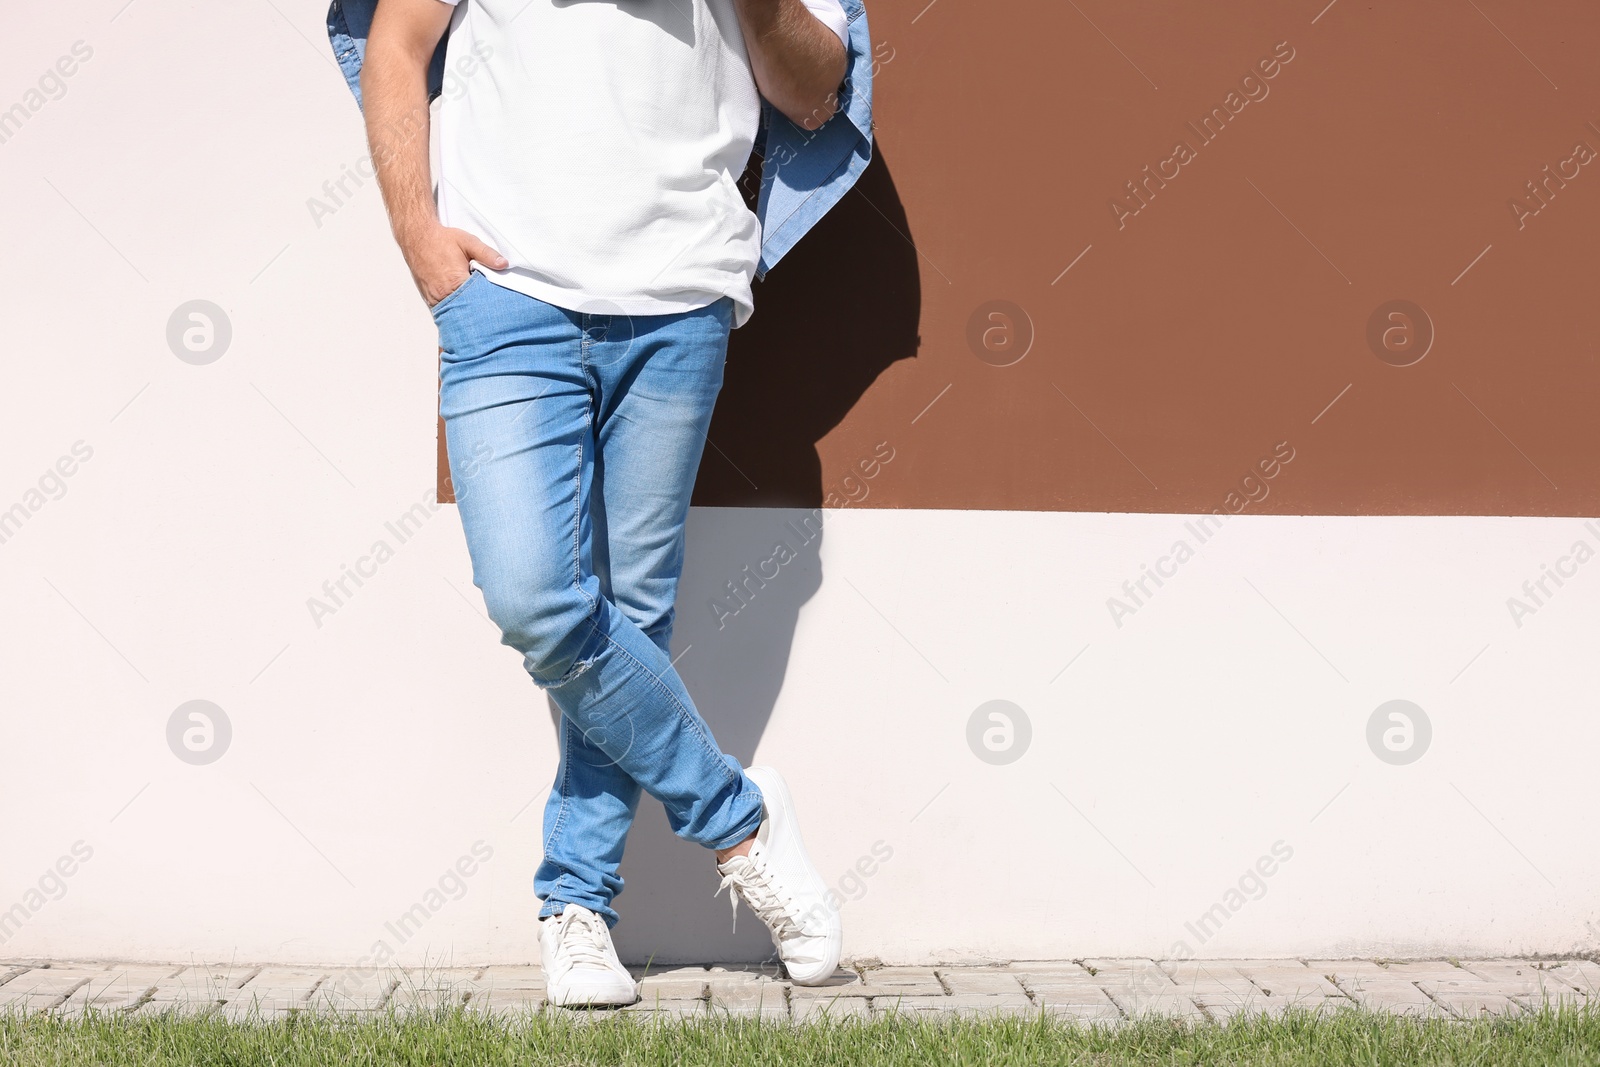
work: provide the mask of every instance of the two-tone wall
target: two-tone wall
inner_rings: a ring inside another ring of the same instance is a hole
[[[1583,5],[1298,3],[989,5],[877,0],[879,158],[860,187],[757,291],[758,314],[736,338],[697,496],[677,638],[680,670],[728,749],[785,768],[803,806],[812,849],[839,892],[851,954],[899,961],[1135,955],[1479,954],[1600,950],[1593,832],[1600,534],[1594,243],[1600,218],[1599,16]],[[93,956],[341,962],[534,959],[531,883],[554,756],[551,711],[482,613],[453,507],[436,504],[432,329],[389,239],[355,111],[324,47],[318,3],[108,2],[21,11],[0,52],[0,182],[8,207],[0,282],[9,357],[0,478],[0,958]],[[753,920],[732,934],[707,861],[648,802],[626,858],[619,945],[630,959],[759,959],[770,950]]]

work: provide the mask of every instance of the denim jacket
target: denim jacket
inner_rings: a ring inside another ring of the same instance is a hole
[[[837,113],[818,130],[805,131],[763,99],[761,127],[757,145],[763,160],[757,215],[762,228],[762,244],[756,277],[763,277],[853,186],[870,161],[872,146],[872,86],[874,55],[863,0],[839,0],[849,20],[847,77],[839,92]],[[361,102],[360,73],[369,29],[378,0],[332,0],[326,23],[335,57],[359,106]],[[430,101],[441,92],[446,42],[442,40],[431,62],[428,75]]]

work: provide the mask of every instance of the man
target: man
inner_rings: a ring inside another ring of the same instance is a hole
[[[834,114],[850,61],[850,21],[840,0],[382,0],[371,23],[360,80],[374,162],[396,239],[439,329],[442,364],[440,401],[464,531],[489,614],[561,711],[560,764],[544,818],[544,858],[537,875],[543,959],[553,1004],[632,1004],[639,991],[610,943],[620,857],[643,788],[661,801],[676,834],[712,850],[723,882],[765,922],[792,981],[819,984],[835,972],[842,945],[841,924],[802,842],[789,791],[775,770],[742,767],[718,748],[668,657],[689,499],[722,375],[729,332],[753,313],[751,281],[764,257],[762,228],[736,188],[757,135],[763,98],[802,131],[820,130]],[[438,110],[438,173],[413,117],[427,114],[429,64],[448,29],[446,65],[460,80]]]

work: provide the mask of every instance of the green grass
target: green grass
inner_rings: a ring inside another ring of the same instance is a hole
[[[238,1024],[213,1016],[95,1017],[0,1016],[0,1064],[261,1067],[404,1065],[504,1065],[510,1067],[631,1064],[648,1065],[904,1065],[918,1067],[961,1064],[1184,1065],[1192,1064],[1261,1065],[1565,1065],[1600,1064],[1600,1012],[1591,1008],[1461,1023],[1345,1011],[1329,1015],[1239,1019],[1225,1025],[1145,1021],[1114,1028],[1073,1028],[1040,1018],[945,1022],[897,1019],[791,1026],[732,1019],[688,1022],[643,1021],[613,1016],[584,1019],[557,1012],[514,1020],[482,1018],[458,1011],[358,1018],[307,1014],[268,1023]]]

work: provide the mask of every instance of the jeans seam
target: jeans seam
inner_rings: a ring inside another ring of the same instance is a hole
[[[641,671],[649,677],[674,705],[680,718],[687,720],[693,727],[698,738],[725,773],[725,782],[736,781],[739,777],[728,767],[722,751],[714,744],[698,714],[692,713],[660,678],[607,633],[603,633],[604,639],[621,654],[626,657]]]
[[[573,536],[573,581],[575,589],[584,600],[591,615],[595,612],[596,603],[583,587],[581,555],[582,497],[582,486],[584,455],[584,441],[581,434],[577,444],[577,466],[574,485],[573,505],[574,509]],[[585,425],[587,426],[592,418],[592,397],[586,397],[585,410]]]
[[[571,773],[571,762],[569,757],[570,741],[569,729],[564,726],[562,730],[563,738],[559,780],[557,785],[560,801],[555,822],[545,839],[544,850],[547,856],[551,850],[551,845],[564,825],[568,809],[568,789]],[[557,887],[562,879],[558,878]]]

